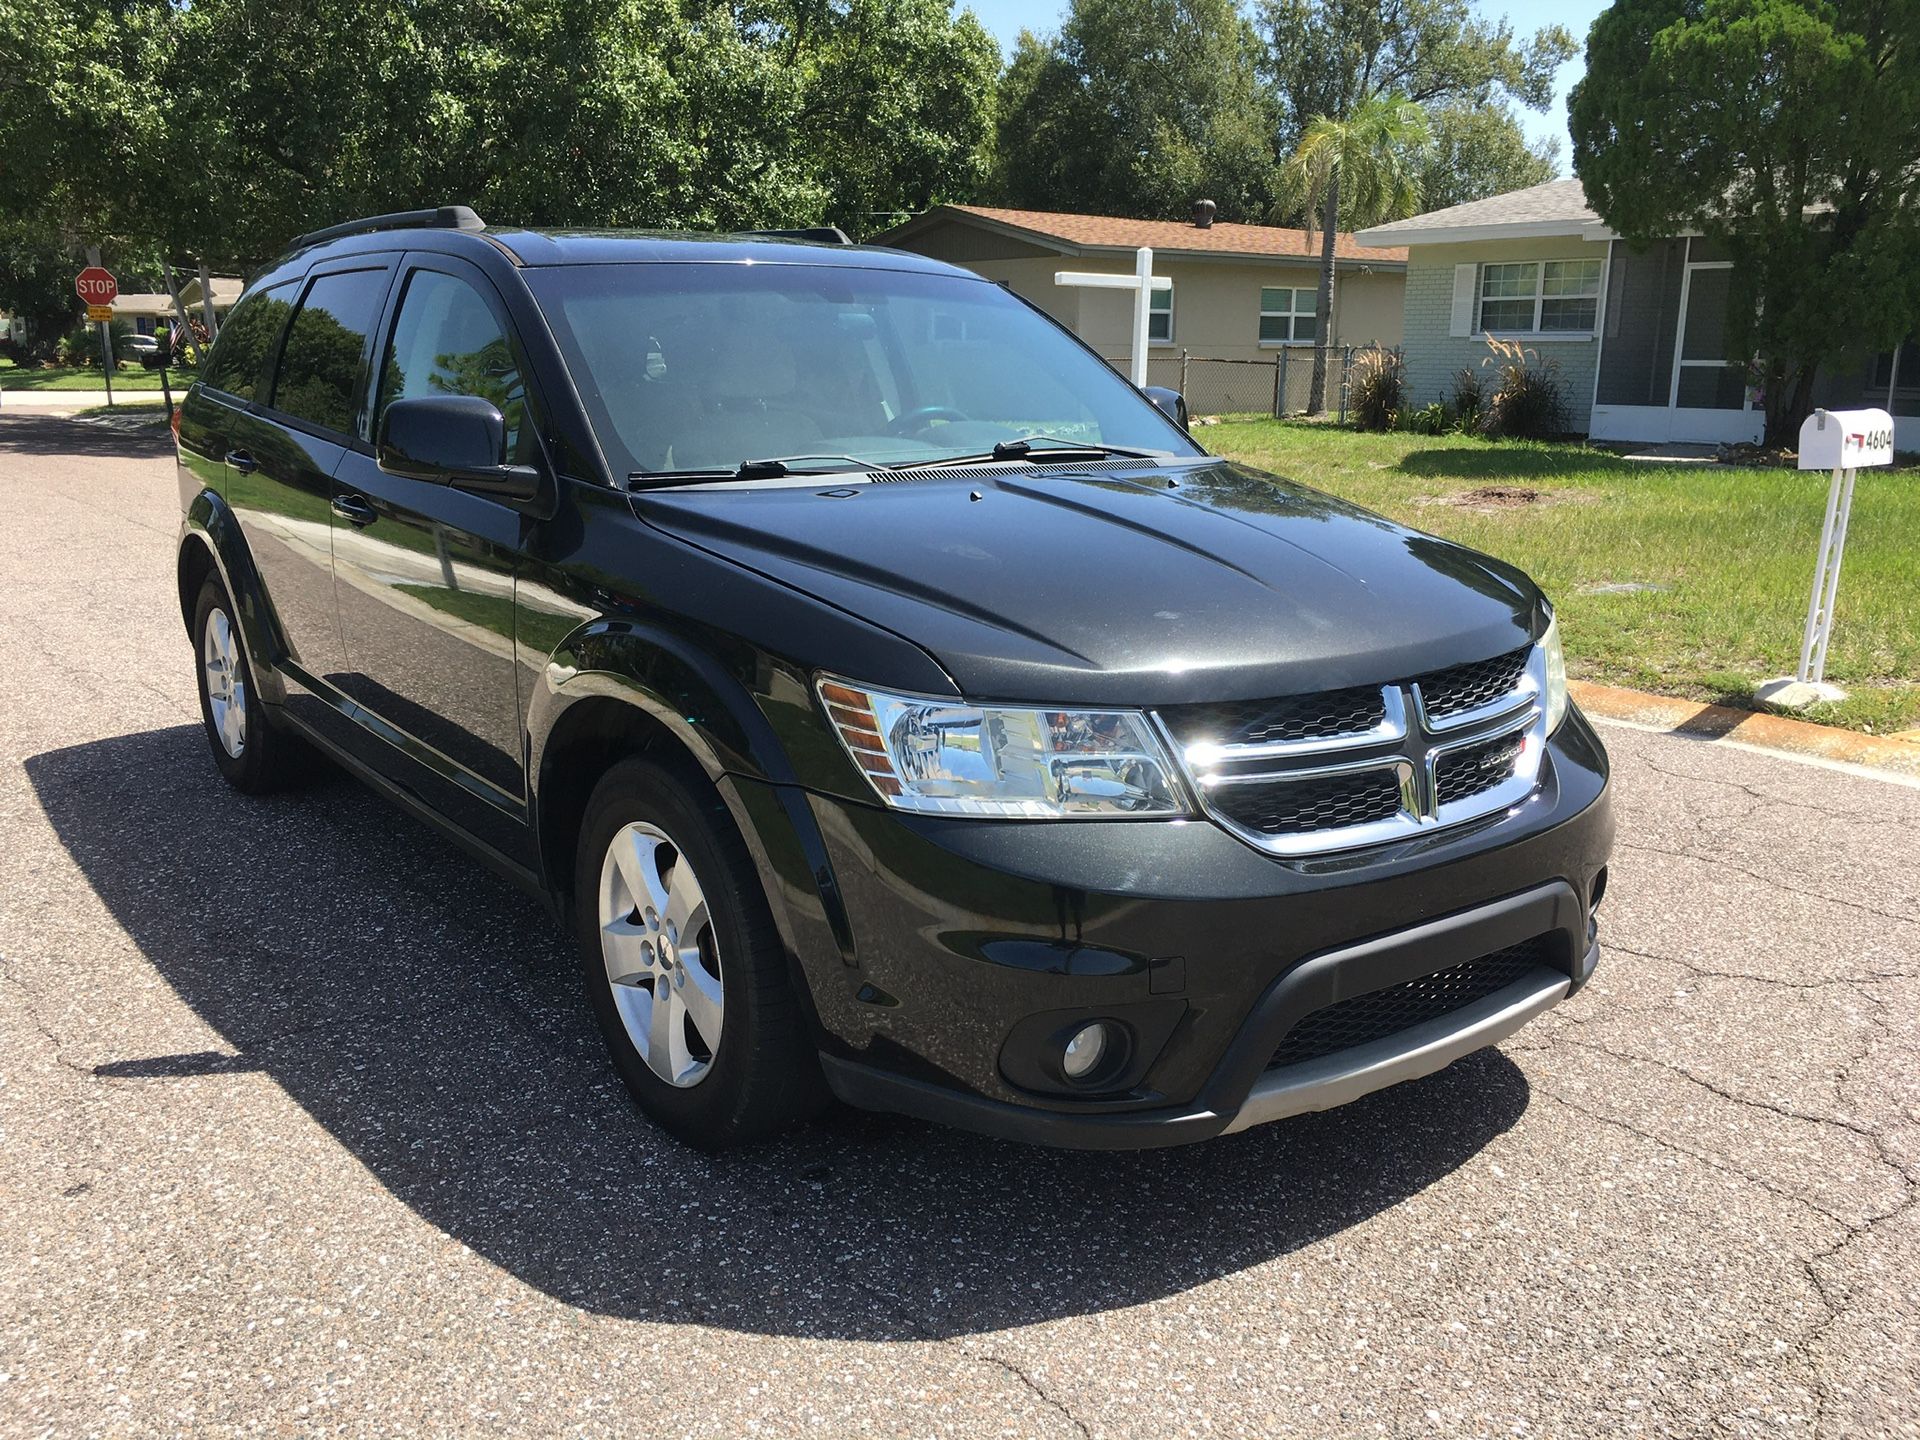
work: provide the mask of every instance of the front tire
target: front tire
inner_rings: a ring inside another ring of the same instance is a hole
[[[624,760],[603,776],[588,802],[576,854],[574,906],[585,989],[615,1067],[643,1112],[679,1139],[702,1149],[719,1150],[770,1136],[816,1113],[825,1096],[816,1052],[763,891],[743,843],[721,799],[704,778],[680,767],[645,757]]]
[[[262,794],[293,784],[304,774],[298,741],[273,727],[255,687],[254,676],[231,600],[217,577],[210,575],[203,585],[195,608],[196,671],[203,724],[215,763],[226,782],[243,793]]]

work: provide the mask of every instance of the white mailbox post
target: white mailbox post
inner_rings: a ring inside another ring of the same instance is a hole
[[[1801,652],[1795,675],[1770,680],[1756,690],[1758,700],[1788,709],[1846,698],[1845,690],[1824,681],[1824,670],[1857,471],[1860,467],[1892,465],[1895,428],[1890,414],[1881,408],[1844,411],[1817,410],[1800,427],[1798,467],[1802,470],[1831,470],[1831,480]]]
[[[1056,272],[1056,285],[1080,287],[1131,290],[1135,292],[1130,361],[1130,378],[1135,387],[1145,387],[1149,342],[1150,292],[1172,289],[1171,277],[1151,275],[1153,253],[1150,247],[1140,247],[1136,255],[1136,269],[1133,275],[1091,272]]]

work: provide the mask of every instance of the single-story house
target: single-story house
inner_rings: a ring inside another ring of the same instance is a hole
[[[1731,261],[1703,236],[1676,236],[1636,249],[1614,234],[1590,207],[1578,180],[1559,180],[1362,230],[1356,238],[1363,245],[1407,247],[1403,347],[1410,398],[1415,405],[1449,397],[1458,372],[1481,365],[1490,337],[1516,341],[1558,361],[1573,427],[1601,440],[1648,443],[1757,441],[1765,428],[1743,357],[1728,354],[1727,316],[1736,299]],[[1920,449],[1920,348],[1910,341],[1899,354],[1861,355],[1825,369],[1818,381],[1817,403],[1836,408],[1877,405],[1894,413],[1899,446]]]
[[[175,313],[171,297],[162,292],[122,292],[114,302],[115,317],[130,322],[138,333],[154,334],[159,326],[171,322]],[[222,316],[237,303],[246,283],[238,277],[213,276],[211,280],[212,303],[217,317]],[[202,306],[202,286],[195,276],[181,284],[180,299],[191,315],[199,317]]]
[[[1153,247],[1155,273],[1172,279],[1172,290],[1154,292],[1149,341],[1155,358],[1271,360],[1282,347],[1312,347],[1318,335],[1319,236],[1281,227],[1215,222],[1211,203],[1201,203],[1190,221],[1145,220],[964,205],[941,205],[871,239],[872,244],[896,247],[966,267],[1009,288],[1039,306],[1109,358],[1124,357],[1130,344],[1133,297],[1130,292],[1056,285],[1055,273],[1063,269],[1131,274],[1139,247]],[[1350,233],[1337,235],[1332,337],[1335,345],[1396,345],[1401,340],[1402,290],[1407,258],[1404,249],[1361,246]]]

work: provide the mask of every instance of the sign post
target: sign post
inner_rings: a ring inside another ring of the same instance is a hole
[[[1136,267],[1133,275],[1092,272],[1056,272],[1056,285],[1088,288],[1129,290],[1134,292],[1134,303],[1129,378],[1137,388],[1146,385],[1151,303],[1151,292],[1172,290],[1172,278],[1152,275],[1153,252],[1150,247],[1140,247],[1136,254]]]
[[[89,247],[89,264],[75,279],[76,292],[88,308],[88,319],[99,323],[100,352],[108,405],[113,405],[112,379],[115,362],[112,347],[110,323],[113,314],[112,305],[118,294],[117,282],[111,273],[99,265],[99,248]]]
[[[1771,679],[1757,689],[1756,698],[1765,704],[1794,709],[1845,698],[1847,691],[1824,680],[1824,670],[1858,468],[1893,464],[1894,425],[1888,412],[1879,408],[1847,411],[1816,410],[1800,427],[1798,469],[1831,471],[1831,480],[1800,656],[1795,675]]]

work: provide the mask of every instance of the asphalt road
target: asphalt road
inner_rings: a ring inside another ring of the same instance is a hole
[[[167,448],[62,419],[0,418],[0,1392],[0,1434],[21,1435],[580,1433],[660,1436],[1920,1435],[1920,791],[1723,746],[1611,727],[1622,838],[1603,915],[1604,967],[1590,989],[1498,1050],[1350,1107],[1180,1151],[1110,1156],[1044,1152],[849,1112],[760,1151],[714,1160],[675,1147],[629,1110],[586,1022],[563,951],[535,906],[343,778],[267,801],[227,792],[207,758],[171,583],[177,505]]]

